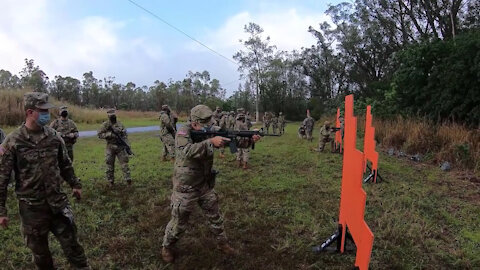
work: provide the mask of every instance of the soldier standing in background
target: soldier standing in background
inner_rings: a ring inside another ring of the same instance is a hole
[[[278,123],[279,127],[279,131],[280,135],[284,134],[285,132],[285,127],[286,123],[285,118],[282,114],[282,112],[279,112]]]
[[[263,116],[263,126],[264,130],[266,133],[267,134],[269,133],[270,123],[271,117],[269,112],[265,112]]]
[[[250,113],[248,112],[247,111],[246,116],[245,120],[248,128],[248,131],[253,125],[251,120]]]
[[[220,130],[225,131],[227,131],[228,123],[228,114],[226,112],[222,112],[221,115],[221,117],[219,123]],[[224,158],[225,156],[225,148],[220,148],[220,152],[219,156],[220,158]]]
[[[273,118],[272,116],[271,123],[274,136],[276,133],[277,135],[278,123],[278,119],[275,113],[273,113]]]
[[[243,169],[248,169],[249,155],[250,150],[249,147],[244,148],[238,147],[236,155],[237,163],[238,161],[238,166],[239,168],[243,167]],[[237,115],[235,127],[235,131],[240,131],[249,130],[250,128],[248,124],[246,116],[243,109],[239,108],[238,110],[237,108]],[[243,138],[244,141],[240,142],[239,143],[239,144],[250,145],[251,143],[248,138]]]
[[[117,121],[115,109],[111,109],[107,111],[108,118],[109,120],[104,122],[101,128],[97,132],[99,139],[105,139],[107,143],[106,147],[105,156],[105,161],[107,166],[106,173],[106,179],[113,187],[114,183],[114,172],[115,158],[117,157],[121,166],[124,176],[125,181],[131,186],[131,179],[129,165],[128,167],[129,157],[124,144],[123,146],[122,140],[127,143],[127,132],[124,126],[118,121]]]
[[[314,125],[315,121],[314,120],[310,115],[310,113],[308,109],[307,112],[307,118],[304,119],[303,123],[304,129],[305,127],[305,132],[307,139],[307,140],[312,141],[313,139],[312,132],[313,134]]]
[[[233,130],[235,126],[235,115],[234,111],[230,111],[228,118],[228,130]]]
[[[64,140],[69,156],[72,162],[74,159],[73,146],[76,142],[78,137],[79,137],[79,133],[76,125],[74,121],[68,118],[69,114],[66,106],[61,106],[59,112],[60,118],[58,118],[51,123],[50,127],[56,130]]]
[[[163,242],[163,246],[161,254],[164,261],[170,263],[174,261],[175,257],[173,251],[173,247],[187,227],[189,217],[196,205],[200,206],[208,220],[211,232],[215,235],[218,249],[227,254],[234,255],[236,252],[228,243],[227,237],[224,230],[223,218],[219,211],[218,196],[214,190],[216,171],[212,169],[214,156],[214,147],[219,148],[223,146],[225,141],[229,141],[229,139],[218,136],[194,143],[190,135],[192,130],[201,130],[206,127],[210,127],[213,122],[211,109],[204,105],[197,105],[191,110],[190,121],[178,130],[175,141],[176,151],[176,157],[172,179],[173,183],[173,189],[171,197],[171,219],[166,227]],[[254,135],[253,140],[257,141],[261,138]]]
[[[170,109],[168,105],[162,105],[162,110],[159,116],[161,129],[160,134],[160,138],[163,144],[163,155],[162,157],[163,161],[166,161],[168,156],[173,162],[175,157],[175,153],[174,149],[175,145],[175,141],[174,141],[176,130],[176,122]]]
[[[221,108],[217,106],[215,111],[213,113],[213,118],[215,122],[216,127],[217,126],[220,126],[220,120],[222,116],[222,112]]]
[[[319,145],[318,151],[321,152],[323,152],[325,145],[328,142],[330,142],[331,146],[331,151],[332,153],[335,152],[334,141],[332,132],[330,128],[330,123],[329,121],[325,121],[324,125],[320,128]]]
[[[77,237],[77,230],[73,214],[67,196],[62,190],[62,182],[66,182],[73,188],[73,194],[77,199],[81,199],[82,189],[80,181],[76,176],[64,142],[57,132],[46,125],[50,120],[50,114],[48,110],[54,106],[48,102],[48,95],[43,93],[36,92],[24,94],[24,108],[26,116],[25,123],[10,134],[0,146],[0,225],[6,228],[8,224],[7,210],[5,204],[7,196],[7,186],[11,177],[11,172],[15,171],[16,191],[19,202],[19,210],[23,236],[26,244],[33,254],[33,261],[38,269],[55,269],[48,243],[49,232],[52,232],[58,241],[67,259],[74,269],[90,269],[83,248],[79,243]]]

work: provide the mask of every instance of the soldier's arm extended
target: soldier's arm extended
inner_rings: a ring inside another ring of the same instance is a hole
[[[58,138],[61,142],[58,151],[58,162],[61,176],[71,187],[77,189],[81,189],[81,186],[80,181],[76,176],[74,172],[73,166],[68,154],[65,144],[63,140],[59,135]]]
[[[7,188],[13,168],[14,161],[14,157],[13,152],[9,149],[7,149],[7,143],[8,137],[4,144],[0,145],[0,217],[6,217],[7,215],[6,203],[7,193]]]
[[[207,157],[213,155],[213,145],[210,141],[210,138],[194,144],[188,132],[182,129],[177,133],[176,140],[176,148],[181,151],[186,158],[193,158],[195,159]]]
[[[170,116],[168,114],[164,113],[165,114],[162,114],[161,120],[163,125],[170,133],[175,134],[175,129],[171,120],[172,120]]]

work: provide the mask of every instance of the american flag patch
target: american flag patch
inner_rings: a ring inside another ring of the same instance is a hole
[[[183,136],[187,135],[187,132],[184,130],[179,130],[177,133],[177,135]]]

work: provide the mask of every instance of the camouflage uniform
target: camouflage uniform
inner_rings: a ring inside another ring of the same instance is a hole
[[[245,120],[248,128],[249,130],[253,125],[251,119],[250,114],[247,112]]]
[[[239,162],[249,163],[249,157],[250,149],[249,147],[243,148],[238,147],[236,155],[236,160]],[[236,131],[249,130],[248,124],[243,113],[239,113],[236,120],[235,129]]]
[[[50,127],[56,130],[60,134],[64,141],[70,158],[73,162],[74,159],[73,146],[76,142],[76,141],[79,136],[78,130],[76,125],[74,121],[70,119],[66,118],[59,118],[50,123]],[[60,107],[60,114],[63,112],[67,112],[67,107]]]
[[[160,114],[161,129],[160,134],[160,138],[163,144],[163,158],[164,160],[168,157],[174,160],[175,156],[175,149],[174,151],[175,143],[175,139],[174,139],[176,131],[175,120],[172,113],[170,113],[170,110],[167,105],[163,105],[162,110]]]
[[[223,112],[221,117],[219,123],[220,130],[225,131],[227,130],[228,124],[228,114],[225,112]],[[223,157],[223,156],[225,152],[225,148],[220,148],[221,157]]]
[[[308,117],[304,119],[303,123],[303,127],[304,126],[307,139],[307,140],[312,141],[313,137],[312,136],[314,125],[314,119],[312,117],[308,116]]]
[[[71,265],[76,269],[90,269],[82,246],[78,243],[76,226],[67,196],[62,190],[62,181],[67,182],[72,188],[81,189],[80,180],[76,177],[63,140],[56,131],[46,126],[37,131],[29,130],[23,125],[8,135],[0,148],[0,217],[8,216],[5,205],[7,194],[7,187],[12,170],[15,172],[16,192],[19,203],[19,209],[23,235],[27,246],[33,252],[33,259],[38,269],[54,269],[53,261],[48,244],[48,235],[50,231],[55,235]],[[48,95],[41,93],[26,93],[25,98],[25,109],[47,109],[52,106],[48,102]]]
[[[269,132],[271,118],[271,116],[269,112],[265,112],[263,116],[263,127],[267,135]]]
[[[5,134],[3,130],[1,128],[0,131],[0,144],[4,141],[5,137]]]
[[[235,114],[232,110],[229,114],[228,119],[228,130],[233,130],[235,126]]]
[[[304,128],[303,124],[299,127],[298,132],[298,137],[302,139],[305,139],[306,138],[305,127]]]
[[[174,245],[188,226],[188,219],[194,208],[198,204],[208,218],[210,229],[219,243],[226,243],[227,240],[223,224],[223,218],[220,213],[219,209],[217,193],[213,190],[215,175],[216,172],[212,169],[214,154],[214,148],[208,139],[200,142],[194,143],[190,137],[191,125],[188,123],[180,128],[175,139],[176,158],[174,166],[173,183],[173,191],[171,197],[171,219],[166,227],[163,242],[163,246],[168,248]],[[212,121],[212,112],[207,106],[199,105],[192,109],[191,116],[192,120],[206,125]]]
[[[273,134],[277,134],[278,124],[278,119],[276,115],[274,114],[271,120],[272,127],[273,133]]]
[[[322,127],[320,129],[319,147],[318,150],[320,152],[322,152],[327,142],[330,142],[331,146],[331,150],[333,153],[334,149],[334,141],[331,130],[330,129],[330,124],[327,120]]]
[[[123,172],[125,181],[130,184],[131,180],[130,170],[128,164],[129,160],[129,156],[126,151],[125,146],[123,146],[117,136],[112,132],[114,132],[120,136],[127,142],[127,132],[124,126],[118,120],[113,123],[110,119],[102,124],[102,127],[98,130],[97,134],[100,139],[105,139],[107,143],[106,147],[105,156],[105,161],[107,166],[106,173],[106,178],[112,185],[114,182],[114,172],[115,158],[117,157]],[[109,117],[115,115],[115,110],[108,110]]]
[[[279,115],[278,119],[279,131],[280,134],[284,134],[285,132],[285,127],[286,121],[285,123],[285,118],[282,114],[282,112],[280,112]]]
[[[215,126],[220,126],[220,121],[223,114],[222,115],[222,111],[220,107],[216,107],[216,109],[213,113],[213,118]]]

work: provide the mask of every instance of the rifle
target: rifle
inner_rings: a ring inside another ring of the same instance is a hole
[[[130,145],[117,133],[113,130],[112,126],[109,126],[108,130],[110,130],[117,138],[117,139],[120,143],[120,145],[124,146],[126,151],[128,155],[134,155],[133,151],[131,149]]]
[[[331,127],[329,128],[331,132],[337,132],[341,130],[341,128],[333,127]]]
[[[251,139],[254,135],[258,135],[262,137],[267,136],[272,136],[279,137],[280,135],[269,134],[265,134],[262,129],[259,130],[255,130],[251,131],[247,130],[239,131],[226,131],[220,130],[222,131],[202,130],[192,130],[190,134],[193,141],[196,142],[200,142],[207,139],[212,137],[219,136],[224,137],[230,139],[230,141],[225,141],[228,145],[232,154],[238,152],[237,143],[238,145],[238,139],[245,138],[249,138]],[[254,143],[252,143],[252,149],[254,149]]]

